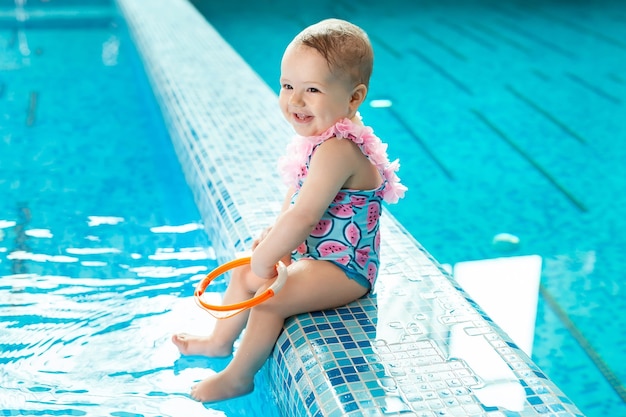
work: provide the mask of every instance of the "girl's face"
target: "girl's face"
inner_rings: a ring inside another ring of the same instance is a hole
[[[352,118],[365,97],[366,87],[361,84],[356,87],[350,84],[348,80],[332,74],[326,61],[321,54],[314,49],[303,45],[289,45],[282,59],[281,70],[279,104],[285,118],[293,127],[297,134],[304,136],[313,136],[321,134],[342,118]]]

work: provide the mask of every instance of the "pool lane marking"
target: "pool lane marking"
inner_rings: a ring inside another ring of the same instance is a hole
[[[483,24],[476,22],[472,22],[471,26],[480,31],[490,36],[495,39],[497,39],[522,52],[528,55],[532,55],[533,53],[531,49],[509,37],[494,29],[488,27]]]
[[[504,21],[500,20],[497,24],[502,27],[509,31],[517,34],[525,38],[533,41],[567,58],[574,59],[578,58],[574,52],[568,50],[563,48],[558,45],[546,40],[546,39],[531,32],[525,30],[509,22]]]
[[[617,47],[626,50],[626,44],[620,40],[612,37],[596,30],[582,25],[577,22],[546,12],[533,7],[524,9],[521,11],[527,16],[538,17],[545,20],[549,23],[558,24],[573,31],[578,35],[586,35],[591,36],[606,43]],[[568,14],[568,17],[572,17],[574,14]],[[521,9],[517,9],[518,13]]]
[[[390,106],[388,109],[392,115],[412,137],[422,148],[431,160],[438,166],[448,179],[454,181],[455,179],[452,173],[435,154],[422,139],[417,133],[415,133],[410,125]]]
[[[614,73],[609,73],[608,76],[609,79],[617,83],[622,85],[626,84],[626,83],[618,74]]]
[[[399,59],[403,59],[403,55],[400,52],[377,36],[372,34],[368,34],[369,38],[378,44],[384,49],[396,58]]]
[[[592,84],[586,80],[570,72],[566,72],[566,75],[572,80],[581,86],[601,97],[615,104],[621,104],[623,100],[606,92],[602,89]]]
[[[18,30],[15,28],[11,30],[11,33],[9,39],[7,43],[7,47],[11,48],[15,46],[17,43],[18,34]]]
[[[617,47],[626,51],[626,43],[598,31],[568,20],[539,10],[534,10],[534,15],[549,21],[555,22],[572,30],[576,31],[580,34],[581,33],[592,36],[599,40]]]
[[[432,35],[425,31],[415,27],[411,28],[411,30],[414,33],[430,42],[430,43],[435,45],[449,53],[449,54],[462,61],[467,61],[467,57],[453,47],[446,43],[440,40],[439,38]]]
[[[587,144],[587,140],[580,135],[549,112],[541,107],[536,103],[509,85],[506,85],[506,89],[519,99],[538,112],[549,120],[556,125],[567,134],[574,138],[576,140],[583,144]]]
[[[28,126],[32,126],[35,122],[36,118],[36,114],[38,99],[38,92],[34,91],[32,91],[29,96],[29,101],[26,121],[26,125]]]
[[[17,215],[18,221],[14,227],[15,236],[14,241],[15,248],[11,252],[21,251],[30,252],[31,250],[27,243],[29,238],[26,232],[28,225],[31,221],[32,215],[27,203],[23,202],[17,202]],[[13,274],[21,274],[29,272],[28,271],[26,260],[18,259],[12,259],[11,269]]]
[[[440,17],[435,20],[442,25],[445,26],[463,36],[464,38],[469,39],[491,51],[497,50],[497,46],[489,42],[489,41],[459,25],[448,21]]]
[[[539,172],[573,204],[582,212],[587,212],[588,210],[586,206],[580,201],[568,190],[562,185],[546,170],[511,139],[483,114],[477,110],[473,109],[471,111],[486,125],[517,152],[521,156]]]
[[[436,72],[449,81],[462,91],[471,96],[473,96],[472,90],[462,82],[456,78],[442,67],[415,49],[410,49],[408,52],[417,57],[424,63]],[[393,47],[374,35],[369,35],[370,39],[378,44],[397,59],[403,59],[404,55]]]
[[[424,63],[436,72],[456,86],[459,89],[472,97],[474,95],[471,89],[451,74],[445,69],[441,66],[426,56],[415,49],[411,48],[409,51],[411,54],[417,57]]]
[[[626,403],[626,388],[617,376],[603,359],[596,351],[592,345],[571,319],[567,313],[559,304],[549,291],[540,283],[539,291],[543,298],[565,326],[570,333],[585,352],[609,384],[615,391],[622,401]]]

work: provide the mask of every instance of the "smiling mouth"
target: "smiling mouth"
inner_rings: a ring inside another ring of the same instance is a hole
[[[307,122],[313,118],[314,117],[305,114],[299,113],[293,113],[293,116],[296,121],[301,122]]]

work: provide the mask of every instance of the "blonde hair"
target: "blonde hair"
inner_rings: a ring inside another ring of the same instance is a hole
[[[338,19],[326,19],[305,29],[296,36],[292,42],[293,45],[303,45],[317,50],[327,61],[331,73],[338,75],[345,75],[356,85],[363,84],[368,88],[373,66],[373,50],[367,34],[359,27],[349,22]]]

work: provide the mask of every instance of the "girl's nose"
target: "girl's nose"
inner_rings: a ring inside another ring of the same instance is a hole
[[[294,91],[293,91],[291,95],[289,100],[289,104],[295,106],[300,107],[303,105],[302,94],[298,92]]]

